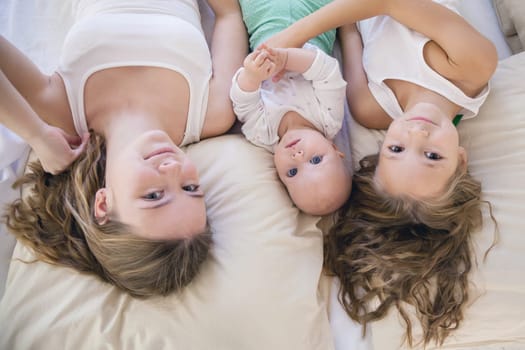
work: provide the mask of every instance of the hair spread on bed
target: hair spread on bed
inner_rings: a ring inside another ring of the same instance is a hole
[[[336,222],[325,239],[325,267],[328,273],[338,276],[341,281],[340,300],[350,317],[366,326],[368,322],[383,318],[392,305],[397,309],[406,326],[405,340],[413,347],[415,339],[410,311],[414,310],[422,330],[422,338],[417,341],[426,344],[433,341],[441,345],[450,332],[458,328],[463,318],[463,312],[469,298],[469,284],[468,275],[472,266],[472,236],[482,225],[481,205],[488,202],[481,200],[481,184],[467,172],[459,170],[451,179],[447,191],[438,198],[427,202],[404,198],[393,198],[382,193],[376,187],[373,180],[378,155],[365,157],[360,163],[361,168],[354,176],[352,193],[349,200],[339,213]]]
[[[96,191],[103,186],[105,171],[105,142],[101,136],[92,134],[86,151],[71,165],[69,169],[58,175],[46,174],[38,161],[29,165],[31,170],[16,182],[14,186],[27,186],[30,191],[8,206],[4,219],[8,228],[17,238],[33,249],[38,258],[50,263],[74,268],[79,271],[95,274],[103,280],[111,283],[135,297],[147,297],[155,295],[166,295],[187,285],[197,274],[203,262],[207,258],[211,244],[211,234],[209,230],[187,239],[179,240],[150,240],[133,234],[131,228],[124,224],[113,220],[103,225],[99,225],[94,216],[93,206]]]

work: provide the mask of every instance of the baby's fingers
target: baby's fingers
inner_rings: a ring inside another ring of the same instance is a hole
[[[267,52],[265,50],[261,50],[254,60],[254,64],[259,67],[260,66],[265,63],[266,60],[268,56]]]
[[[275,72],[276,67],[275,63],[269,60],[267,60],[267,64],[265,68],[267,75],[270,76],[274,74]]]

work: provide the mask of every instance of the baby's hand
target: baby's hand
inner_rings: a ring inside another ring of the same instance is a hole
[[[75,136],[71,136],[61,129],[53,126],[48,125],[38,137],[32,140],[30,144],[36,155],[40,161],[45,171],[52,174],[58,174],[67,168],[84,150],[87,144],[90,134],[86,134],[81,137]]]
[[[259,88],[261,82],[267,79],[273,75],[275,71],[275,64],[272,60],[268,51],[264,49],[261,50],[257,49],[248,55],[243,62],[244,70],[239,74],[238,81],[240,88],[245,91],[254,91]]]
[[[288,58],[288,50],[283,48],[274,48],[268,47],[263,43],[259,48],[268,52],[269,58],[275,65],[273,72],[274,73],[272,79],[273,82],[276,82],[280,80],[286,71],[286,66]]]

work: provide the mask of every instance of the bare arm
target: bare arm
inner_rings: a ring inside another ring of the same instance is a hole
[[[387,129],[392,119],[385,113],[371,93],[368,84],[368,79],[364,70],[362,60],[363,50],[363,46],[360,34],[354,22],[344,25],[338,29],[338,35],[341,46],[342,53],[343,73],[344,78],[347,82],[346,93],[350,111],[354,119],[359,123],[367,128],[380,129]]]
[[[453,81],[469,95],[477,94],[490,78],[494,72],[498,60],[495,46],[458,14],[441,5],[430,0],[423,1],[419,0],[397,0],[389,2],[387,14],[408,27],[429,37],[432,41],[425,48],[425,58],[431,67],[445,77]]]
[[[211,49],[213,75],[210,81],[208,106],[205,123],[202,134],[203,138],[217,135],[226,132],[233,124],[235,120],[235,116],[229,95],[232,78],[236,71],[241,65],[248,51],[248,42],[247,35],[238,1],[228,0],[207,0],[215,15],[215,23],[212,36]]]
[[[0,36],[0,122],[24,139],[31,146],[42,163],[45,170],[51,173],[58,173],[67,167],[82,151],[88,137],[84,137],[84,142],[78,137],[69,135],[59,128],[50,125],[40,118],[40,114],[50,116],[54,113],[62,113],[66,118],[68,112],[67,101],[61,100],[62,96],[65,100],[65,94],[60,90],[60,86],[52,77],[44,75],[29,59],[4,38]],[[72,149],[71,146],[79,146],[83,146]]]
[[[388,15],[410,28],[427,36],[432,40],[432,44],[426,49],[425,56],[430,66],[444,76],[454,81],[466,91],[473,91],[486,83],[493,73],[497,64],[497,55],[494,45],[459,15],[441,5],[430,0],[335,0],[320,9],[298,21],[268,41],[269,46],[296,47],[325,31],[364,19],[379,15]]]

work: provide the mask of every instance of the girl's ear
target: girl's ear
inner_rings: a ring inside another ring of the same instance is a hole
[[[341,158],[345,158],[345,154],[339,150],[335,143],[332,143],[332,146],[336,152],[337,155]]]
[[[96,192],[95,199],[94,215],[98,223],[98,224],[102,225],[106,224],[109,220],[109,215],[108,194],[108,190],[105,188],[101,188]]]
[[[466,172],[467,170],[467,163],[468,159],[466,150],[465,149],[465,148],[460,146],[459,149],[458,165],[462,171],[462,172]]]

